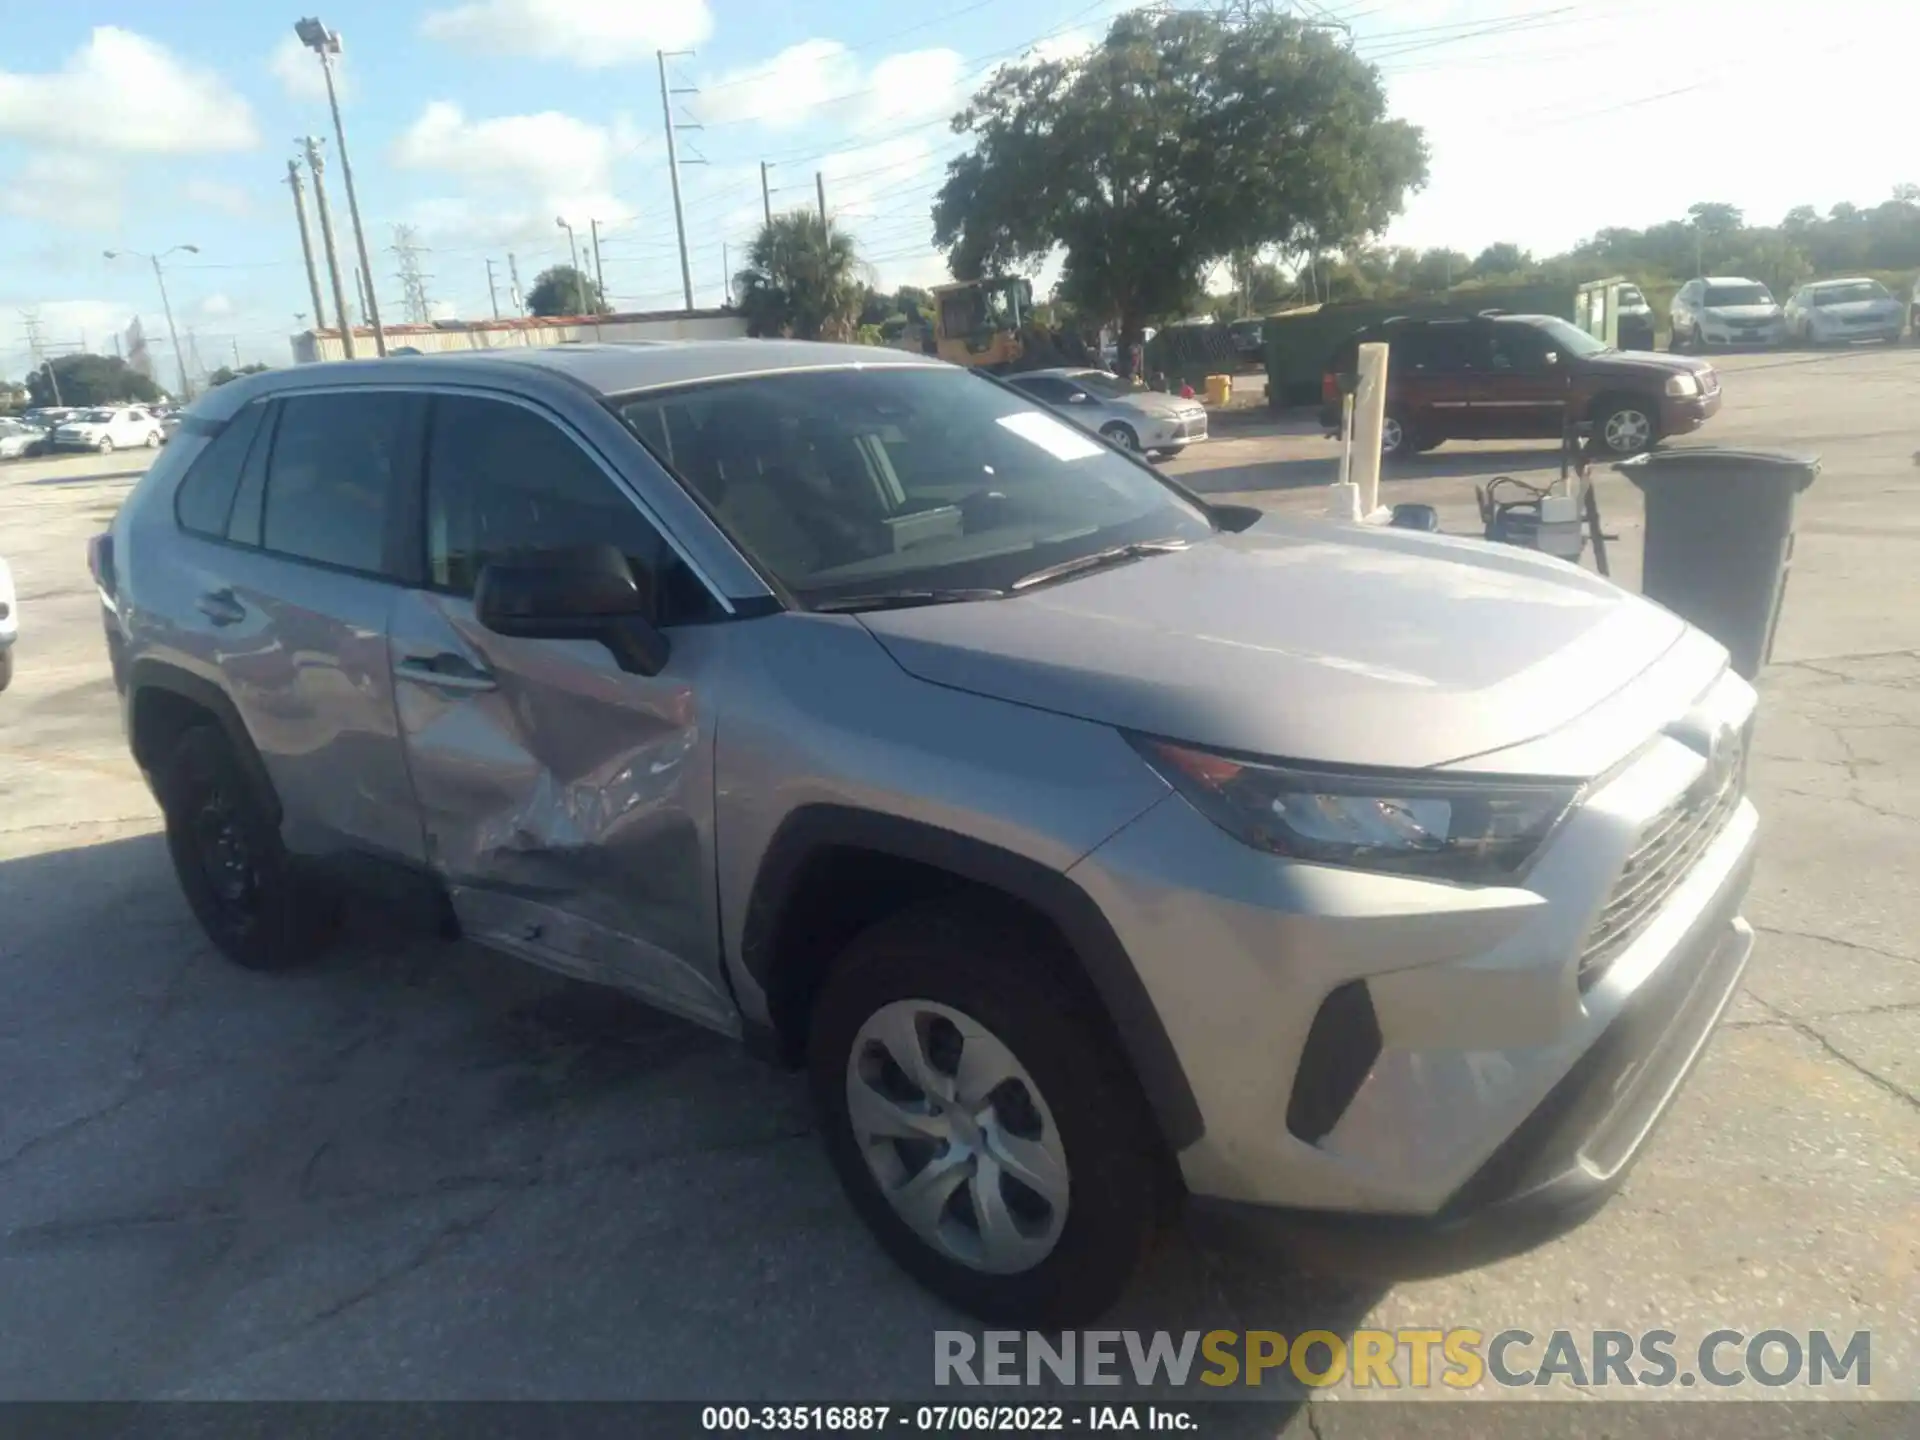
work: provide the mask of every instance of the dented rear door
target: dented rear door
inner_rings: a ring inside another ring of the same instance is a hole
[[[701,593],[675,572],[675,554],[607,468],[559,418],[505,399],[435,397],[423,517],[428,582],[399,596],[389,628],[397,708],[430,864],[445,880],[465,934],[553,969],[618,986],[666,1008],[730,1032],[739,1025],[720,970],[713,853],[714,694],[725,662],[729,625],[701,623]],[[662,578],[671,658],[656,677],[627,674],[596,642],[502,637],[474,618],[471,586],[487,556],[509,549],[617,543],[636,565]]]

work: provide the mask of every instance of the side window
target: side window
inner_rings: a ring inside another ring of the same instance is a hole
[[[216,433],[192,463],[175,494],[175,514],[180,527],[192,533],[218,538],[227,534],[228,520],[250,448],[258,431],[265,406],[257,402],[244,408]]]
[[[393,574],[388,558],[390,525],[418,471],[411,459],[417,398],[402,392],[344,392],[293,396],[283,400],[268,463],[261,544],[276,553],[371,574]]]
[[[1072,385],[1055,377],[1040,376],[1024,379],[1017,387],[1043,402],[1054,404],[1069,402],[1075,392]]]
[[[1392,343],[1399,347],[1406,366],[1430,375],[1463,373],[1477,368],[1474,339],[1465,323],[1434,323],[1415,327],[1409,326],[1403,334],[1391,337]]]
[[[440,396],[433,400],[425,515],[428,583],[435,588],[469,597],[486,562],[505,553],[612,542],[637,567],[655,576],[661,624],[716,618],[720,607],[645,516],[586,451],[554,424],[518,404],[463,396]]]
[[[1537,372],[1546,369],[1544,357],[1550,346],[1542,333],[1529,324],[1494,324],[1491,334],[1491,368],[1502,373],[1522,373]]]

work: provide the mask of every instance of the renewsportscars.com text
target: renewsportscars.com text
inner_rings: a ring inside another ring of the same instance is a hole
[[[1672,1330],[1552,1330],[1406,1329],[1390,1330],[1307,1330],[1291,1336],[1275,1331],[1086,1331],[1061,1333],[937,1331],[934,1337],[934,1381],[938,1386],[1160,1386],[1470,1390],[1486,1385],[1507,1389],[1562,1384],[1580,1387],[1868,1387],[1871,1383],[1871,1332],[1715,1330],[1689,1343]]]

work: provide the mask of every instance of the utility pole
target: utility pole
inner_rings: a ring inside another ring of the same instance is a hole
[[[326,260],[341,332],[344,357],[349,360],[357,358],[357,354],[324,184],[324,163],[320,151],[320,142],[316,137],[308,136],[305,143]]]
[[[394,243],[391,248],[399,260],[399,279],[409,320],[415,324],[428,324],[431,317],[431,305],[426,284],[429,277],[422,273],[420,265],[420,246],[415,228],[407,225],[395,225],[393,229]]]
[[[241,364],[240,354],[238,349],[237,338],[232,338],[230,341],[232,351],[233,365],[237,372]]]
[[[824,232],[830,234],[830,226],[825,198],[823,172],[816,170],[816,189],[819,213],[821,218]]]
[[[501,318],[499,308],[498,299],[493,270],[493,261],[488,257],[485,262],[491,307],[493,319],[497,320]]]
[[[204,376],[205,368],[197,349],[197,336],[193,327],[188,327],[188,352],[191,359],[192,373]],[[187,373],[183,361],[182,372],[183,386],[190,398],[193,390],[187,380]]]
[[[595,279],[602,305],[606,304],[606,293],[597,226],[597,219],[590,219],[590,227],[593,261],[595,268]]]
[[[656,54],[659,76],[676,228],[685,307],[690,312],[693,308],[693,294],[680,183],[674,118],[665,62],[669,52],[657,49]],[[693,52],[671,52],[681,56]]]
[[[367,277],[357,265],[354,269],[355,293],[360,317],[364,320],[368,313],[368,305],[367,300],[368,292]]]
[[[722,249],[723,253],[723,295],[725,305],[732,306],[733,298],[731,287],[731,275],[728,244],[723,241]]]
[[[325,314],[306,211],[301,177],[297,158],[290,158],[287,163],[287,182],[292,194],[316,327],[324,328]]]
[[[526,314],[524,295],[518,273],[516,257],[509,251],[508,260],[510,283],[510,301],[520,317],[524,318]]]
[[[372,271],[354,185],[333,69],[333,57],[341,52],[339,33],[328,30],[317,19],[307,18],[296,23],[297,37],[320,57],[340,155],[340,163],[361,270],[367,279],[367,316],[374,333],[376,353],[385,357],[387,348],[378,310],[372,294]]]
[[[183,398],[192,399],[193,389],[187,371],[186,357],[181,350],[161,263],[162,259],[180,250],[195,254],[199,253],[196,245],[182,243],[157,254],[144,254],[140,252],[122,252],[110,250],[103,252],[107,260],[112,260],[122,253],[148,259],[154,271],[178,365]]]
[[[771,215],[769,173],[771,165],[763,160],[760,164],[760,173],[763,202],[763,217],[767,226],[771,227]]]

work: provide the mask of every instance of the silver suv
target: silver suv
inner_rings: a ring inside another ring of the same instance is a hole
[[[1748,958],[1752,933],[1739,917],[1756,827],[1742,765],[1754,694],[1711,640],[1660,609],[1563,563],[1479,542],[1212,507],[996,381],[895,351],[775,342],[712,342],[338,363],[254,375],[203,396],[92,552],[130,745],[161,803],[179,883],[214,944],[243,966],[283,968],[317,953],[350,885],[425,896],[448,929],[569,975],[618,987],[809,1071],[825,1143],[854,1207],[907,1271],[975,1315],[1036,1325],[1085,1320],[1117,1298],[1156,1227],[1181,1211],[1240,1243],[1297,1248],[1323,1263],[1446,1269],[1536,1242],[1586,1215],[1616,1184],[1708,1037]]]

